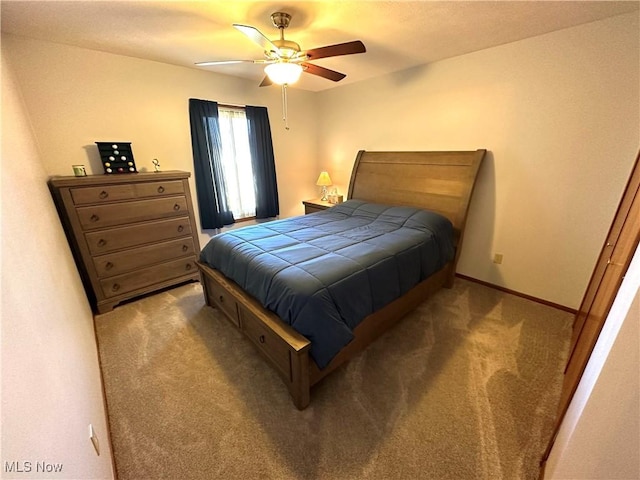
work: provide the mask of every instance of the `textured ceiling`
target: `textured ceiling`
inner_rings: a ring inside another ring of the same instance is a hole
[[[640,1],[628,1],[353,1],[285,2],[228,0],[195,2],[185,1],[1,1],[2,32],[193,68],[195,62],[234,59],[262,59],[261,49],[233,27],[233,23],[251,24],[272,40],[279,38],[277,30],[271,23],[270,14],[278,10],[292,14],[291,26],[285,31],[285,38],[299,43],[303,49],[356,40],[365,42],[367,53],[317,60],[318,65],[345,73],[347,77],[338,84],[306,73],[294,88],[316,91],[369,78],[616,15],[638,10]],[[264,75],[262,66],[253,64],[206,66],[210,71],[252,79],[258,84]]]

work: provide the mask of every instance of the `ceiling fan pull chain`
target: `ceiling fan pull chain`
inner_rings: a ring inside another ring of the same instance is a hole
[[[287,90],[287,84],[283,84],[282,87],[282,98],[283,116],[283,120],[285,124],[285,130],[289,130],[287,114],[288,107]]]

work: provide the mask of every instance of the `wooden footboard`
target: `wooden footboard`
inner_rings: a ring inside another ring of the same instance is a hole
[[[448,265],[398,299],[365,318],[354,331],[355,338],[337,354],[327,367],[321,370],[309,356],[310,341],[281,320],[278,316],[264,308],[252,297],[218,271],[198,261],[207,306],[216,308],[250,339],[264,357],[277,371],[287,386],[296,407],[301,410],[307,407],[310,401],[310,387],[366,348],[371,343],[431,295],[447,284],[452,272],[452,263]]]

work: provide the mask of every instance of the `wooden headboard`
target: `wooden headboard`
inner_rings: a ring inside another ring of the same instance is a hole
[[[431,210],[441,214],[451,221],[454,227],[456,245],[460,244],[464,230],[469,204],[480,165],[486,153],[484,149],[473,151],[396,152],[383,152],[359,151],[352,171],[347,198],[364,200],[380,204],[410,206]]]

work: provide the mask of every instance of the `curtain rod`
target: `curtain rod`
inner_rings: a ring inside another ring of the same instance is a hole
[[[243,109],[247,106],[245,105],[234,104],[226,103],[218,103],[219,106],[224,107],[235,108],[239,108]]]

